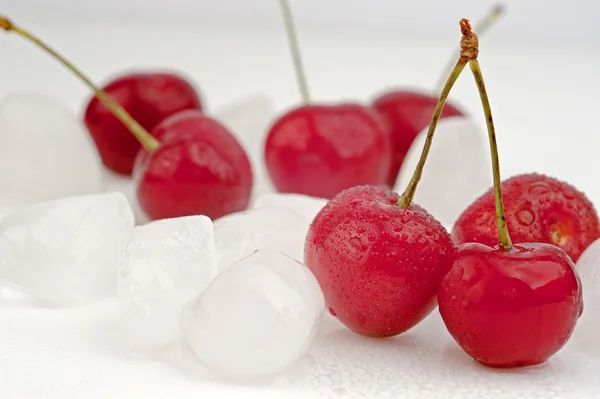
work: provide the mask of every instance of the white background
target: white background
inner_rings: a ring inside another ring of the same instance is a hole
[[[271,96],[279,110],[294,104],[298,98],[276,0],[170,1],[0,0],[0,13],[9,15],[59,49],[97,81],[102,82],[114,74],[133,68],[175,68],[189,75],[201,88],[211,108],[253,92],[265,92]],[[530,171],[543,172],[573,183],[600,205],[599,165],[600,133],[597,120],[600,88],[600,5],[597,1],[508,0],[508,15],[481,40],[480,59],[497,125],[503,177]],[[392,84],[432,89],[460,38],[458,22],[462,16],[477,21],[492,3],[473,0],[362,0],[297,0],[296,7],[301,44],[314,100],[330,101],[349,98],[365,101]],[[50,94],[80,113],[88,97],[86,89],[46,55],[15,36],[0,35],[0,97],[14,90],[32,90]],[[471,77],[465,73],[452,95],[483,126],[478,96]]]

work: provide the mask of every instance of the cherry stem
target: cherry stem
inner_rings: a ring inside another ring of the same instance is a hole
[[[506,8],[505,4],[501,3],[492,6],[492,7],[488,12],[485,17],[476,24],[474,30],[480,36],[487,31],[497,22],[504,13]],[[444,77],[448,75],[452,69],[454,64],[454,60],[460,53],[460,49],[455,52],[441,75],[437,85],[438,91],[442,90],[444,83]]]
[[[15,25],[12,21],[5,17],[0,15],[0,28],[9,32],[13,32],[32,42],[48,53],[61,63],[83,81],[83,83],[91,89],[99,100],[126,126],[141,144],[147,152],[152,152],[159,148],[160,142],[155,138],[145,129],[122,107],[109,95],[105,92],[97,87],[90,79],[56,51],[50,47],[41,40],[27,31]]]
[[[308,84],[305,71],[302,60],[298,37],[295,26],[292,8],[289,0],[280,0],[280,6],[282,13],[291,55],[295,71],[295,73],[303,104],[308,104],[310,101],[310,96]]]
[[[513,247],[507,226],[502,196],[500,170],[497,142],[491,109],[481,70],[477,59],[471,59],[469,62],[480,96],[486,120],[492,161],[492,165],[497,225],[499,236],[499,245],[502,250],[507,251],[511,250]]]
[[[418,163],[414,171],[410,181],[406,189],[398,201],[398,205],[402,208],[408,208],[412,201],[416,191],[417,186],[422,176],[423,169],[425,165],[431,146],[436,128],[446,101],[452,88],[469,60],[477,57],[478,49],[478,44],[477,37],[472,33],[470,25],[467,20],[462,19],[460,23],[462,35],[461,44],[461,52],[458,60],[450,74],[441,93],[430,122],[424,146]]]

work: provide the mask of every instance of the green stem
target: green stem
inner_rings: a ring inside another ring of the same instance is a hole
[[[122,107],[110,96],[105,92],[97,87],[90,79],[75,67],[72,63],[67,60],[56,51],[50,47],[41,40],[27,31],[15,25],[12,21],[5,17],[0,16],[0,29],[15,33],[32,42],[48,53],[60,62],[80,79],[87,86],[93,91],[98,99],[125,125],[148,152],[152,152],[159,148],[160,142],[149,133]]]
[[[418,164],[408,185],[398,202],[398,205],[403,208],[408,208],[412,201],[418,184],[421,178],[423,169],[430,149],[437,124],[439,120],[446,101],[452,88],[469,60],[460,57],[450,74],[443,89],[433,114],[429,127],[424,145]]]
[[[307,105],[310,101],[310,97],[309,88],[304,67],[303,65],[299,43],[294,21],[292,9],[289,0],[280,0],[280,6],[282,13],[287,36],[298,85],[303,103]]]
[[[501,249],[507,251],[512,249],[513,247],[508,230],[505,215],[505,211],[502,198],[500,169],[498,151],[494,124],[488,97],[480,67],[476,58],[469,61],[471,71],[475,79],[482,103],[488,132],[492,163],[497,224],[499,236],[499,245]]]

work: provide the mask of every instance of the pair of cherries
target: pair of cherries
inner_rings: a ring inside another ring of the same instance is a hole
[[[386,337],[404,333],[425,318],[437,305],[447,329],[463,350],[480,363],[493,367],[515,367],[542,363],[564,346],[574,329],[583,309],[581,284],[573,262],[591,242],[600,237],[600,221],[592,205],[585,196],[567,184],[538,174],[521,175],[501,183],[494,125],[478,61],[478,40],[467,20],[462,20],[461,56],[446,85],[434,112],[421,159],[405,193],[401,196],[380,187],[364,186],[351,188],[335,196],[316,217],[311,226],[305,242],[305,262],[319,281],[331,313],[354,332],[373,337]],[[454,83],[466,64],[470,65],[480,93],[488,127],[495,187],[476,201],[463,213],[455,225],[451,236],[435,218],[412,201],[444,103]],[[518,243],[513,245],[509,230]]]

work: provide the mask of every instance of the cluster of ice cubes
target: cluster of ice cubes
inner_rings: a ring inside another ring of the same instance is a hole
[[[288,202],[285,194],[267,199],[259,198],[259,203],[277,202],[277,207],[260,206],[254,209],[229,215],[214,222],[203,216],[184,217],[158,221],[135,227],[124,250],[118,276],[119,298],[123,326],[133,351],[156,351],[186,342],[202,365],[218,374],[241,379],[256,376],[270,376],[283,371],[302,357],[315,333],[324,308],[323,295],[314,276],[301,262],[305,235],[311,220],[291,209],[311,209],[309,215],[316,211],[315,199],[293,195]]]

